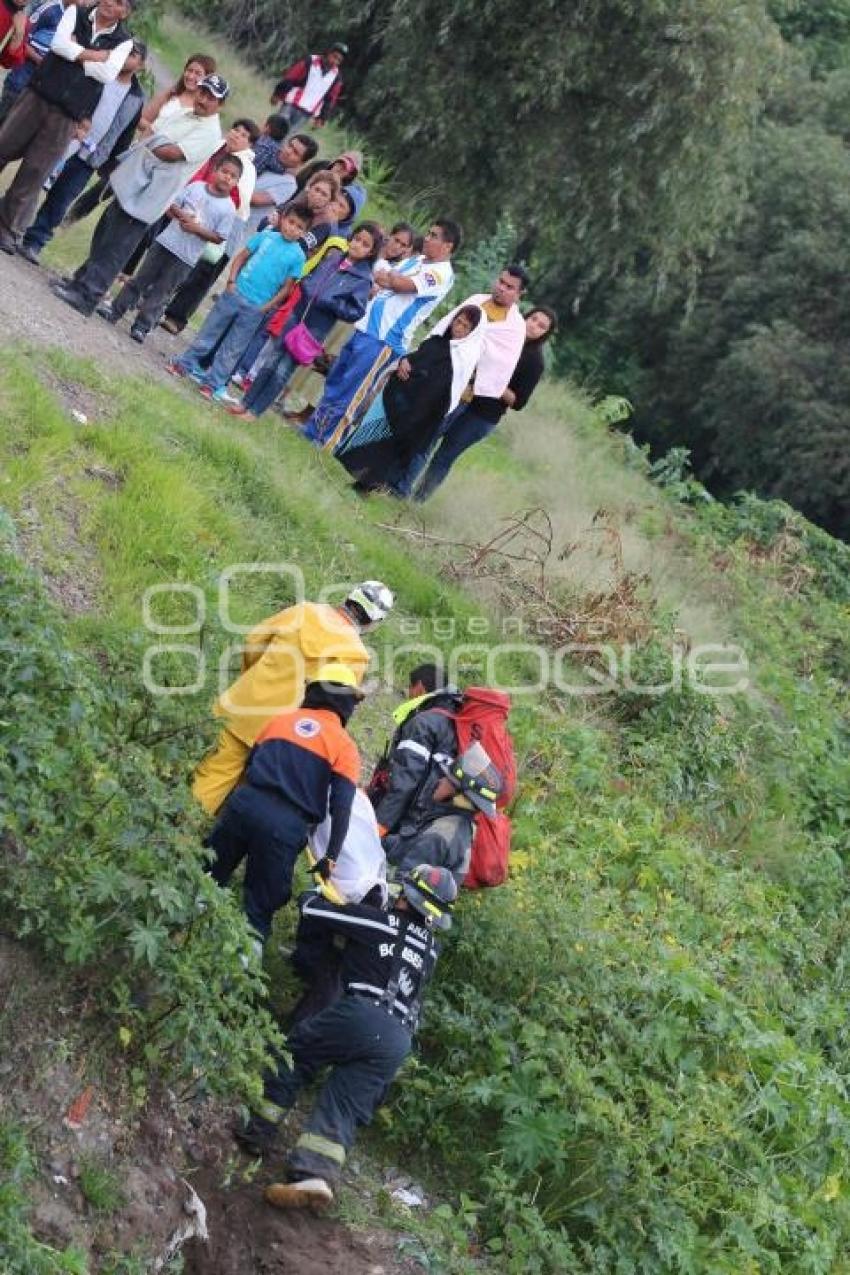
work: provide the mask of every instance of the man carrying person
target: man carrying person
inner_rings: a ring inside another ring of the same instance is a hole
[[[116,160],[130,145],[144,106],[145,97],[137,75],[144,70],[147,54],[146,46],[142,41],[134,39],[131,52],[115,81],[104,86],[99,103],[93,113],[89,130],[74,153],[68,157],[46,196],[34,221],[25,232],[18,251],[28,261],[37,265],[42,251],[51,240],[77,197],[85,190],[95,172],[104,177]]]
[[[288,121],[290,127],[302,126],[312,120],[314,127],[322,127],[328,120],[342,93],[343,83],[340,68],[348,52],[348,46],[341,42],[335,42],[326,53],[311,54],[295,63],[284,71],[272,94],[271,102]]]
[[[115,196],[95,227],[88,259],[81,265],[70,282],[60,282],[52,287],[56,295],[85,317],[92,314],[151,225],[158,221],[197,168],[216,151],[221,142],[220,109],[229,92],[229,86],[221,76],[214,74],[204,78],[199,84],[191,111],[172,116],[158,133],[134,146],[113,172],[110,183]]]
[[[21,94],[0,127],[0,169],[13,160],[22,161],[0,204],[0,250],[14,254],[22,230],[30,223],[42,185],[72,139],[80,121],[91,118],[99,102],[104,85],[116,80],[132,50],[133,40],[124,23],[132,9],[135,0],[100,0],[90,9],[70,3],[63,15],[54,34],[50,50],[35,72],[29,86]]]
[[[275,715],[300,703],[306,681],[314,680],[317,670],[327,663],[343,664],[354,672],[357,684],[363,681],[370,657],[360,635],[387,618],[394,601],[391,591],[381,582],[368,580],[351,588],[340,608],[326,603],[301,602],[263,620],[247,636],[243,653],[241,674],[214,704],[214,715],[224,722],[216,747],[198,764],[191,789],[197,801],[211,814],[215,815],[242,775],[250,750],[260,732]]]
[[[446,478],[452,466],[464,451],[487,436],[495,428],[499,418],[498,412],[494,413],[517,365],[526,339],[525,322],[517,304],[529,280],[523,266],[509,264],[500,273],[489,294],[477,294],[462,304],[479,304],[488,320],[481,353],[472,384],[465,393],[460,404],[445,420],[441,429],[442,437],[429,463],[427,455],[415,457],[408,467],[403,483],[395,487],[400,496],[408,496],[422,473],[413,498],[418,501],[427,500]],[[456,311],[452,312],[434,326],[433,335],[439,335],[449,326]],[[398,373],[404,377],[403,364]]]
[[[457,896],[457,886],[447,871],[424,864],[403,875],[400,892],[390,912],[363,903],[340,906],[310,894],[302,904],[302,928],[337,934],[345,941],[341,970],[342,996],[319,1014],[299,1021],[286,1040],[292,1064],[281,1058],[277,1071],[266,1075],[263,1101],[257,1113],[234,1133],[238,1141],[251,1154],[262,1154],[273,1147],[279,1125],[303,1089],[326,1066],[332,1067],[287,1162],[287,1180],[268,1186],[264,1198],[275,1207],[323,1209],[334,1201],[334,1189],[360,1126],[369,1124],[412,1046],[412,1040],[421,1018],[424,992],[434,972],[440,951],[434,932],[446,932],[451,926],[451,910]]]
[[[482,746],[476,742],[458,758],[458,735],[454,720],[463,698],[455,688],[446,686],[439,670],[434,665],[422,665],[411,673],[410,698],[393,714],[398,726],[384,763],[378,765],[367,790],[373,802],[388,862],[400,874],[418,863],[429,863],[449,869],[458,885],[462,884],[469,867],[476,809],[493,818],[503,779]]]
[[[305,430],[305,436],[321,445],[331,449],[353,428],[370,402],[382,378],[407,351],[416,328],[428,317],[452,287],[454,276],[450,258],[461,242],[461,230],[457,223],[448,219],[438,219],[425,236],[423,254],[402,262],[398,267],[376,271],[373,277],[378,288],[363,318],[355,326],[355,332],[339,354],[327,378],[324,394]]]

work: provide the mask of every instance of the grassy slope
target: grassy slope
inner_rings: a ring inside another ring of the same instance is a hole
[[[829,573],[846,573],[846,556],[819,538],[815,555],[800,521],[681,511],[646,481],[577,393],[551,385],[496,438],[467,455],[438,499],[415,514],[380,500],[361,505],[349,494],[336,467],[275,423],[246,429],[170,387],[114,380],[107,371],[44,353],[6,357],[1,388],[3,503],[28,530],[27,547],[62,593],[70,578],[83,576],[95,607],[72,621],[71,637],[84,651],[138,653],[140,595],[150,585],[182,580],[201,587],[214,617],[217,573],[234,562],[295,561],[305,573],[308,592],[358,576],[381,575],[399,592],[399,613],[376,639],[381,657],[401,641],[472,642],[481,619],[491,642],[508,612],[539,628],[538,564],[513,562],[511,576],[458,544],[482,545],[519,512],[541,506],[552,516],[553,549],[546,562],[548,619],[604,639],[639,633],[645,666],[678,627],[695,640],[734,640],[747,648],[754,691],[720,706],[684,695],[565,701],[550,693],[520,697],[515,726],[523,764],[515,877],[509,889],[465,900],[458,938],[449,952],[424,1057],[388,1111],[382,1136],[403,1156],[419,1144],[434,1168],[488,1204],[464,1206],[511,1271],[622,1270],[840,1271],[847,1232],[843,999],[839,985],[845,947],[842,854],[847,852],[847,766],[842,747],[847,599]],[[88,388],[104,406],[79,430],[43,386],[48,371]],[[173,748],[164,770],[176,781],[208,733],[209,686],[183,706],[192,742]],[[233,614],[247,621],[285,601],[276,579],[258,574],[236,592]],[[358,716],[356,732],[367,753],[382,739],[391,695],[379,691]],[[233,106],[239,111],[260,106],[256,78],[247,77]],[[202,637],[213,662],[224,637],[212,618]],[[169,21],[172,56],[197,42]],[[528,533],[513,549],[540,543]]]

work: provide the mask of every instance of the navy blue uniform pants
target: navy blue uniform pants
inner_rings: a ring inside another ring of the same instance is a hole
[[[210,869],[211,875],[222,886],[227,885],[238,866],[245,860],[244,908],[247,919],[264,941],[268,938],[275,912],[287,902],[291,896],[292,878],[297,857],[307,842],[307,825],[303,815],[286,801],[270,792],[245,784],[235,789],[227,801],[205,844],[215,851],[215,859]]]
[[[296,1025],[286,1041],[293,1060],[292,1068],[282,1061],[277,1072],[266,1077],[263,1117],[277,1122],[294,1104],[301,1089],[324,1067],[332,1068],[319,1093],[303,1132],[289,1156],[288,1166],[293,1177],[319,1176],[329,1181],[338,1178],[359,1127],[369,1124],[411,1047],[411,1035],[402,1022],[377,1005],[357,996],[344,995],[337,1003]]]

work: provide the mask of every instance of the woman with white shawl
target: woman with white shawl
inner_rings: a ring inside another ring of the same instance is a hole
[[[473,377],[481,354],[487,322],[484,312],[478,304],[467,304],[457,310],[448,324],[440,325],[441,331],[430,336],[404,361],[407,374],[404,380],[397,370],[373,402],[362,422],[336,450],[337,457],[355,479],[354,489],[363,494],[376,490],[393,492],[413,457],[429,450],[436,438],[442,421],[457,405]]]

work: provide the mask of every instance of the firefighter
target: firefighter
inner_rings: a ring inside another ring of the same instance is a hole
[[[248,634],[242,660],[242,673],[215,703],[213,714],[224,721],[216,746],[202,759],[195,772],[191,791],[207,812],[215,816],[242,776],[252,745],[269,721],[284,710],[295,708],[300,703],[306,682],[314,678],[319,667],[328,663],[344,664],[353,671],[357,684],[362,682],[370,657],[360,635],[382,621],[390,612],[394,601],[392,592],[379,581],[367,581],[352,588],[341,607],[309,602],[300,603],[264,620]]]
[[[340,1175],[359,1125],[368,1125],[409,1051],[420,1017],[424,990],[434,970],[439,950],[434,931],[448,931],[458,887],[448,871],[422,864],[403,876],[400,894],[389,912],[363,904],[338,905],[311,893],[302,904],[302,924],[342,935],[346,939],[341,971],[344,995],[332,1006],[297,1024],[286,1041],[293,1065],[281,1061],[276,1074],[267,1075],[262,1108],[236,1132],[237,1141],[254,1155],[271,1149],[280,1123],[302,1090],[324,1066],[332,1067],[303,1130],[289,1156],[286,1181],[270,1185],[264,1193],[268,1202],[280,1208],[326,1208],[333,1200],[333,1186]]]
[[[412,802],[401,818],[395,830],[382,838],[388,864],[396,878],[417,863],[427,863],[448,868],[459,887],[463,883],[469,870],[477,811],[494,820],[497,812],[496,803],[502,789],[502,776],[481,744],[476,741],[455,759],[438,756],[435,760],[438,779]]]
[[[248,757],[244,782],[232,793],[205,844],[215,852],[210,872],[219,885],[226,886],[239,864],[245,859],[244,910],[262,943],[269,937],[274,913],[289,900],[296,858],[307,843],[309,831],[329,817],[328,843],[318,871],[329,878],[347,833],[360,770],[360,756],[345,726],[363,695],[354,672],[342,663],[322,666],[306,687],[301,707],[277,715],[262,731]]]

